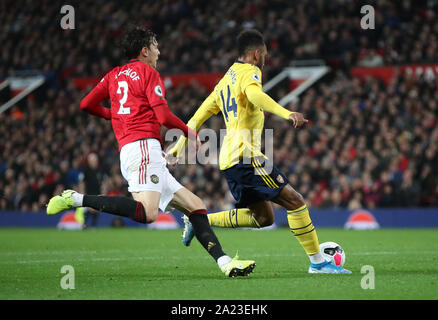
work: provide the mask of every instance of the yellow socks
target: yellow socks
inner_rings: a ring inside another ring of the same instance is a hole
[[[287,211],[288,215],[287,217],[291,231],[297,239],[309,257],[310,261],[315,264],[323,262],[324,260],[320,252],[318,237],[309,215],[309,212],[306,205],[305,205],[295,210]],[[252,215],[250,210],[246,208],[242,209],[236,209],[212,213],[207,215],[210,225],[215,227],[234,228],[243,227],[256,228],[260,228],[260,225]]]
[[[320,252],[319,243],[318,238],[316,232],[309,215],[309,212],[306,205],[305,205],[295,210],[288,211],[288,220],[291,231],[309,256],[314,255]]]
[[[236,209],[209,214],[207,215],[211,226],[219,227],[232,228],[244,227],[255,228],[260,228],[260,225],[252,215],[249,209],[243,208],[245,209]]]

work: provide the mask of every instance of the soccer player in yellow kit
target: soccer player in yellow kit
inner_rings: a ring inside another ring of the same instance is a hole
[[[210,226],[233,228],[240,227],[258,228],[271,225],[275,220],[271,201],[280,205],[287,209],[288,221],[291,230],[309,257],[310,261],[309,273],[352,273],[325,260],[320,251],[318,238],[303,197],[289,185],[287,177],[274,165],[267,171],[265,164],[267,158],[261,151],[261,136],[264,124],[264,111],[270,112],[293,123],[296,129],[308,122],[301,113],[290,111],[282,107],[262,91],[262,78],[261,69],[263,68],[267,50],[262,34],[256,30],[244,30],[237,38],[239,58],[229,69],[186,125],[197,131],[208,118],[221,112],[226,125],[227,133],[223,141],[219,157],[219,164],[221,172],[228,182],[230,190],[237,202],[235,209],[208,214]],[[187,139],[182,136],[175,146],[168,153],[177,157],[183,154]],[[185,218],[184,243],[187,247],[194,235],[189,221]]]

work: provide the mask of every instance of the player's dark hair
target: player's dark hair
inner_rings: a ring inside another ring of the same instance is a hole
[[[123,50],[124,54],[127,59],[137,58],[141,51],[143,47],[150,47],[156,37],[156,35],[151,31],[145,28],[135,27],[126,33],[121,42],[121,46]]]
[[[239,56],[244,56],[247,51],[255,49],[261,47],[263,47],[265,44],[263,35],[258,31],[254,29],[247,29],[240,32],[240,33],[237,37],[237,42],[238,52]]]

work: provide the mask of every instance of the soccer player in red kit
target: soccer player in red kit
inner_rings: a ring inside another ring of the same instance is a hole
[[[129,218],[141,223],[152,223],[157,219],[159,209],[165,211],[168,206],[178,209],[188,217],[193,225],[197,239],[208,252],[217,262],[221,270],[229,277],[249,275],[253,270],[255,262],[251,260],[239,260],[237,256],[233,259],[224,253],[218,240],[208,222],[206,208],[202,200],[180,184],[169,172],[163,150],[160,132],[161,126],[180,129],[188,139],[194,141],[198,150],[200,143],[196,132],[187,127],[182,121],[171,112],[166,102],[164,86],[156,67],[160,52],[155,34],[146,29],[136,28],[126,34],[122,42],[122,46],[129,61],[124,65],[115,68],[105,75],[97,85],[80,103],[80,108],[93,115],[112,121],[113,130],[119,145],[121,171],[123,176],[128,182],[128,190],[134,199],[122,196],[84,195],[70,189],[50,199],[47,208],[47,214],[52,215],[67,209],[78,207],[89,207],[104,212]],[[103,107],[100,103],[108,99],[112,102],[110,109]]]

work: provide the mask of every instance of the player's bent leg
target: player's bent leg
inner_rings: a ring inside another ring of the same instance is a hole
[[[320,251],[318,237],[310,217],[309,212],[302,196],[289,185],[286,185],[272,201],[286,208],[288,215],[288,221],[290,229],[293,234],[299,242],[309,257],[311,264],[309,268],[309,273],[351,273],[349,271],[326,262],[323,257]]]
[[[187,217],[192,227],[192,231],[194,235],[211,256],[215,259],[219,267],[224,274],[229,277],[242,276],[246,276],[253,271],[256,262],[252,260],[240,260],[237,256],[233,259],[224,253],[221,246],[208,221],[207,212],[205,205],[200,198],[195,195],[186,188],[182,188],[175,193],[170,205],[184,213]]]
[[[249,205],[248,208],[241,208],[217,212],[208,214],[209,221],[211,226],[229,228],[238,228],[242,227],[251,228],[259,228],[272,225],[274,221],[274,215],[272,205],[267,201],[262,201]]]
[[[271,203],[270,202],[262,201],[249,206],[249,209],[243,208],[229,210],[213,213],[207,215],[210,225],[215,227],[234,228],[244,227],[249,228],[259,228],[272,225],[274,221],[274,215]],[[182,236],[184,245],[189,247],[194,235],[193,228],[187,216],[183,216],[184,228]]]
[[[263,201],[250,206],[251,209],[235,209],[213,213],[207,215],[210,225],[215,227],[236,228],[241,227],[258,228],[271,225],[274,219],[274,216],[271,204],[269,202]],[[192,211],[196,208],[206,208],[201,200],[186,189],[175,194],[173,202],[170,204],[185,214],[183,218],[184,224],[184,228],[182,236],[184,245],[189,246],[194,236],[193,228],[187,216]],[[189,207],[188,211],[185,207]]]
[[[251,211],[252,215],[257,223],[258,223],[259,227],[264,227],[271,226],[274,222],[274,213],[271,202],[267,201],[263,201],[252,204],[248,206]]]
[[[201,199],[186,188],[182,188],[175,193],[170,203],[170,205],[178,210],[188,216],[192,212],[198,210],[206,210],[206,207],[204,203]]]
[[[253,228],[260,228],[260,225],[254,217],[250,209],[246,208],[237,208],[239,209],[234,209],[217,212],[208,214],[208,217],[210,225],[215,227],[232,228],[246,227]]]
[[[304,199],[300,193],[299,193],[295,190],[288,184],[282,188],[282,189],[276,197],[272,199],[272,202],[276,203],[280,205],[288,210],[295,210],[305,205],[305,203]]]
[[[192,225],[188,217],[190,214],[192,212],[199,209],[206,209],[205,205],[202,200],[187,189],[186,188],[182,188],[175,193],[170,205],[184,214],[183,218],[184,226],[182,237],[183,239],[183,244],[186,246],[190,246],[192,239],[196,236]]]
[[[205,205],[200,198],[195,195],[186,188],[182,188],[175,193],[170,205],[183,213],[187,216],[191,226],[191,238],[196,237],[201,244],[216,261],[222,256],[225,255],[219,243],[208,222],[206,209]]]
[[[314,227],[310,218],[309,212],[302,196],[289,185],[286,185],[272,201],[286,208],[287,209],[289,226],[291,231],[314,263],[322,263],[324,260],[320,252],[318,238]]]
[[[125,197],[121,196],[86,195],[81,194],[73,190],[66,190],[60,195],[58,195],[51,198],[47,206],[47,215],[53,215],[68,209],[80,207],[87,207],[95,209],[99,211],[108,213],[124,217],[130,218],[135,221],[142,223],[147,223],[146,211],[142,203],[138,201]]]
[[[132,195],[133,199],[142,204],[147,214],[146,217],[146,223],[151,223],[153,222],[157,219],[158,215],[158,208],[161,194],[159,192],[153,191],[143,191],[139,192],[132,192]]]

